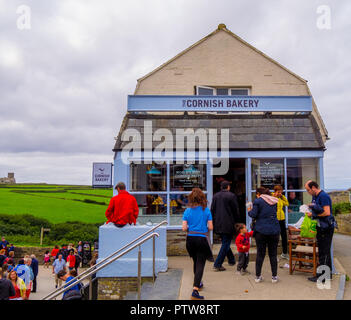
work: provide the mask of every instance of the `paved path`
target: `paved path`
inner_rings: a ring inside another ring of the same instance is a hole
[[[351,236],[344,235],[335,233],[333,239],[334,251],[334,255],[340,262],[348,275],[349,276],[351,276]],[[351,300],[351,281],[347,281],[346,283],[344,295],[344,300]]]
[[[272,284],[270,280],[271,276],[268,256],[266,256],[263,268],[263,275],[266,280],[262,283],[256,284],[254,281],[254,275],[255,265],[254,261],[250,262],[248,269],[252,275],[245,276],[235,275],[235,267],[230,266],[225,263],[222,265],[228,269],[223,272],[214,272],[212,269],[213,263],[207,262],[203,279],[205,287],[202,293],[206,299],[221,300],[241,300],[245,299],[272,300],[331,300],[335,299],[339,282],[339,276],[335,276],[332,281],[331,289],[327,290],[318,289],[315,283],[309,282],[307,278],[309,274],[297,272],[290,276],[287,268],[278,268],[278,275],[281,281],[276,284]],[[183,276],[180,289],[179,299],[189,300],[192,287],[193,276],[192,269],[192,260],[186,256],[181,256],[177,257],[169,257],[169,268],[179,269],[183,269]],[[347,236],[339,234],[334,234],[334,256],[338,259],[345,269],[349,276],[351,275],[351,236]],[[55,290],[55,285],[51,267],[47,269],[39,265],[39,275],[37,281],[37,293],[31,293],[30,300],[39,300],[46,295]],[[350,281],[347,281],[344,300],[351,300],[351,286]],[[283,266],[288,260],[281,260],[278,265]],[[80,268],[80,274],[86,269]]]
[[[311,275],[307,273],[295,272],[290,276],[288,269],[279,267],[278,274],[280,281],[274,285],[271,281],[270,265],[267,255],[263,267],[262,274],[265,280],[261,283],[255,283],[254,278],[255,262],[250,262],[248,269],[251,273],[247,276],[235,275],[236,268],[225,263],[222,265],[228,270],[221,272],[212,271],[213,263],[206,262],[205,270],[203,280],[204,284],[204,288],[201,292],[205,297],[205,299],[216,300],[334,300],[336,296],[339,282],[339,276],[333,277],[330,289],[318,289],[316,284],[306,280]],[[193,274],[192,267],[192,260],[188,257],[169,257],[169,267],[183,269],[183,276],[180,291],[179,299],[183,299],[188,300],[192,291]],[[278,266],[283,266],[288,260],[281,260]]]
[[[39,267],[39,271],[37,279],[37,292],[35,293],[31,293],[29,299],[30,300],[39,300],[55,290],[55,283],[54,276],[52,272],[52,266],[49,267],[51,268],[44,268],[41,264]],[[81,273],[85,270],[87,269],[83,268],[79,268],[79,273]],[[62,294],[55,299],[57,300],[61,300],[62,296]],[[87,282],[83,281],[84,285]]]

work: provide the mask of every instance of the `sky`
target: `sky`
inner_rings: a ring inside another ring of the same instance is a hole
[[[127,95],[134,93],[137,80],[216,29],[219,23],[225,23],[228,29],[293,72],[306,79],[329,134],[324,163],[325,188],[330,189],[343,189],[351,187],[351,128],[350,124],[351,116],[351,35],[351,0],[281,0],[219,0],[215,2],[207,0],[131,0],[127,1],[111,0],[0,0],[0,177],[6,177],[8,172],[14,172],[17,183],[92,184],[92,162],[113,162],[113,146],[126,110]]]

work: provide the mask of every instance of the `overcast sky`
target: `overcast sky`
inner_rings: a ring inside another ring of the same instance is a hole
[[[330,136],[324,163],[326,188],[351,188],[351,104],[351,49],[351,0],[345,0],[284,0],[220,0],[216,1],[204,0],[130,0],[126,1],[108,0],[0,0],[0,177],[7,176],[7,172],[15,172],[17,183],[36,182],[78,184],[91,184],[92,162],[112,162],[114,141],[126,110],[127,94],[133,94],[137,79],[143,76],[216,29],[219,23],[225,23],[227,28],[286,67],[307,80]],[[21,4],[30,7],[30,29],[19,29],[23,11],[16,12]],[[325,10],[321,5],[328,5],[331,13],[329,25]]]

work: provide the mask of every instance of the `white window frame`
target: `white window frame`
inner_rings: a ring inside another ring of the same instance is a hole
[[[201,88],[205,89],[209,89],[213,90],[213,96],[217,96],[217,89],[228,89],[228,93],[231,93],[231,90],[248,90],[248,96],[252,95],[251,94],[251,88],[247,87],[239,87],[221,88],[214,87],[202,86],[196,86],[196,95],[199,95],[199,89]],[[231,94],[228,94],[228,96],[231,96]]]

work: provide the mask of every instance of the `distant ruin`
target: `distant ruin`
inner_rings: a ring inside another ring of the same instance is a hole
[[[8,173],[8,177],[0,178],[0,184],[16,184],[15,175],[14,173]]]

